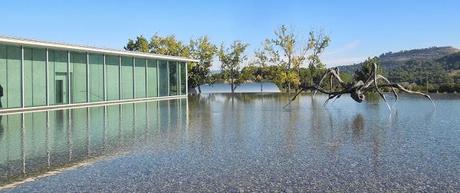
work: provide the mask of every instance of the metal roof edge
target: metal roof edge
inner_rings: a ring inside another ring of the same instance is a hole
[[[36,40],[19,38],[4,36],[0,36],[0,43],[15,44],[25,46],[45,48],[66,50],[71,51],[87,52],[96,53],[109,54],[126,56],[141,57],[155,59],[172,60],[176,61],[189,62],[198,62],[199,60],[182,57],[165,55],[146,53],[132,51],[116,50],[117,49],[100,48],[88,46],[76,45],[61,43],[52,42]]]

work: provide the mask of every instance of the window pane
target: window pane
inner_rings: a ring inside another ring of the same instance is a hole
[[[127,57],[122,57],[122,67],[121,76],[122,78],[121,83],[122,99],[132,99],[133,97],[133,58]]]
[[[146,93],[145,89],[146,83],[145,78],[146,60],[144,59],[135,59],[135,81],[134,81],[136,86],[135,89],[136,95],[135,93],[135,98],[144,98],[146,97]]]
[[[89,93],[89,97],[91,102],[103,101],[104,99],[104,57],[103,55],[95,54],[90,54],[89,57],[89,88],[90,92]]]
[[[186,68],[187,66],[185,62],[181,62],[180,65],[181,83],[180,82],[181,88],[181,95],[185,95],[186,93],[186,85],[187,79],[186,74],[187,68]]]
[[[168,96],[168,89],[169,91],[168,84],[168,68],[167,61],[161,61],[160,59],[159,66],[159,76],[160,76],[159,80],[160,92],[160,96]]]
[[[21,107],[21,48],[16,46],[0,46],[0,84],[3,89],[3,97],[1,97],[1,102],[2,108],[16,108]]]
[[[148,96],[151,97],[157,97],[158,95],[158,83],[157,60],[148,60]]]
[[[32,87],[33,81],[32,77],[33,75],[33,64],[32,66],[33,60],[33,53],[32,48],[24,48],[24,60],[25,58],[24,65],[24,98],[25,106],[29,106],[27,107],[33,106],[33,102],[32,99],[33,95],[33,91]]]
[[[107,91],[107,99],[110,100],[120,100],[119,93],[120,88],[119,83],[119,57],[113,56],[106,56],[106,73],[107,79],[106,77]]]
[[[71,95],[72,103],[78,103],[87,102],[86,77],[87,77],[86,60],[86,54],[84,53],[71,52],[71,62],[70,66],[71,86],[72,84]]]
[[[169,95],[171,96],[179,94],[178,93],[178,77],[179,79],[178,72],[177,63],[175,62],[169,61],[169,81],[170,91]]]
[[[67,56],[67,52],[63,51],[57,51],[49,50],[49,62],[48,67],[49,75],[49,79],[48,83],[49,87],[49,98],[50,104],[68,104],[68,78],[67,61],[68,63]]]
[[[0,109],[3,108],[7,108],[7,92],[6,94],[7,88],[7,63],[6,50],[6,46],[2,45],[0,45],[0,87],[2,87],[4,96],[2,98],[0,95]]]
[[[24,59],[25,57],[24,66],[24,81],[25,106],[41,106],[46,105],[46,49],[28,48],[24,48]]]

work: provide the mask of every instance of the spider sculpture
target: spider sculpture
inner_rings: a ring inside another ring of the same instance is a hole
[[[381,89],[384,88],[390,88],[397,102],[398,98],[397,89],[406,93],[420,95],[425,97],[431,101],[434,106],[434,104],[430,96],[422,92],[412,91],[405,88],[399,84],[390,82],[387,78],[377,73],[377,63],[373,62],[371,71],[370,75],[365,82],[361,80],[351,83],[347,83],[343,81],[340,77],[340,73],[337,67],[328,69],[321,79],[319,83],[313,86],[309,86],[304,83],[300,85],[300,89],[291,100],[288,105],[302,92],[305,91],[310,90],[314,92],[313,96],[318,92],[320,92],[328,95],[328,98],[325,102],[326,105],[329,100],[333,99],[335,100],[339,98],[344,94],[350,94],[351,98],[357,102],[360,103],[365,100],[366,93],[371,92],[377,92],[380,96],[385,102],[388,108],[391,110],[386,98]],[[321,86],[324,80],[326,80],[329,79],[329,90],[325,89]],[[334,83],[339,84],[333,87]]]

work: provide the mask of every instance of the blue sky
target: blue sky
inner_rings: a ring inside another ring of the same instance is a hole
[[[273,36],[273,32],[281,23],[290,26],[304,40],[310,30],[322,30],[332,38],[331,44],[322,57],[324,62],[329,66],[358,62],[370,56],[378,55],[384,52],[435,46],[448,46],[460,47],[460,1],[387,0],[375,1],[333,1],[295,1],[245,0],[223,1],[212,0],[128,1],[49,1],[45,0],[37,1],[14,0],[0,2],[0,12],[3,16],[0,29],[0,35],[19,37],[111,48],[122,49],[128,39],[141,34],[149,38],[156,32],[163,35],[174,34],[180,39],[185,41],[208,34],[212,41],[219,44],[222,42],[229,43],[235,40],[241,40],[250,44],[248,55],[252,55],[253,50],[259,47],[264,39]]]

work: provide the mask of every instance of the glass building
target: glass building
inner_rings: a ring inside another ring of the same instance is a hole
[[[187,62],[196,61],[186,58],[135,52],[114,50],[63,44],[4,37],[0,37],[0,85],[3,91],[0,112],[35,109],[43,109],[59,107],[67,107],[140,100],[178,98],[187,96]]]

